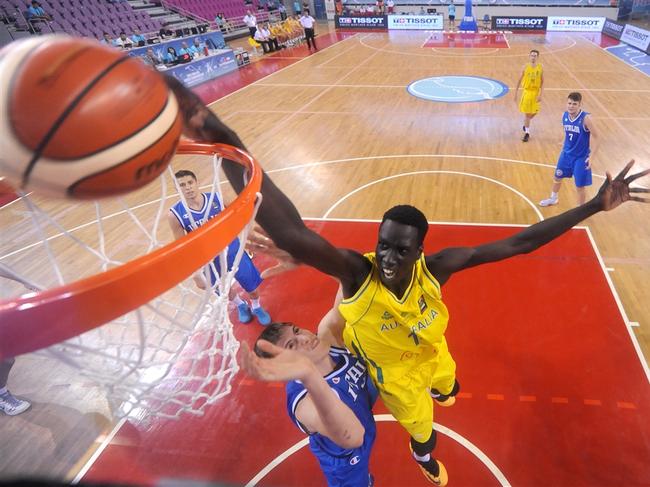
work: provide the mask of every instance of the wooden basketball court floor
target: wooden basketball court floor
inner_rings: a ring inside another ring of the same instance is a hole
[[[509,49],[422,49],[426,33],[327,35],[338,42],[306,58],[306,47],[280,52],[239,75],[255,82],[215,101],[211,108],[240,134],[252,152],[315,228],[341,245],[371,251],[377,223],[386,208],[399,203],[415,204],[434,222],[425,248],[431,252],[449,245],[471,245],[506,236],[520,227],[562,212],[575,204],[572,187],[565,183],[559,206],[541,210],[535,203],[547,195],[563,135],[560,120],[569,91],[582,91],[585,109],[592,113],[599,133],[593,159],[594,193],[606,171],[615,172],[633,157],[641,168],[650,167],[650,80],[598,47],[598,37],[575,34],[508,35]],[[435,413],[441,439],[437,452],[450,471],[450,485],[650,485],[650,395],[648,365],[650,314],[650,207],[629,203],[611,213],[597,215],[553,244],[530,255],[460,273],[443,290],[452,316],[448,336],[463,389],[456,407]],[[38,356],[19,357],[9,384],[14,393],[34,400],[33,410],[16,417],[0,416],[0,471],[3,479],[18,474],[149,483],[161,478],[186,478],[243,485],[325,485],[314,461],[301,443],[302,437],[285,416],[283,389],[237,376],[233,392],[201,418],[116,424],[110,417],[102,392],[67,368]],[[408,94],[405,86],[418,79],[440,75],[473,75],[496,79],[513,88],[531,48],[540,49],[546,86],[540,115],[533,121],[531,141],[520,143],[521,122],[512,91],[502,98],[478,103],[446,104],[417,99]],[[265,282],[262,294],[274,317],[314,327],[331,302],[336,283],[309,269],[301,269]],[[378,404],[379,426],[372,468],[379,486],[425,485],[406,448],[406,436]],[[20,235],[22,212],[18,202],[2,208],[2,256],[28,243],[29,235]],[[70,204],[61,207],[71,228],[90,219]],[[236,326],[238,338],[251,341],[261,331],[260,325]],[[223,95],[217,83],[197,90],[207,99]],[[205,162],[183,157],[174,161],[174,166],[197,167]],[[143,190],[133,197],[146,201],[157,197]],[[282,69],[260,79],[274,65]]]

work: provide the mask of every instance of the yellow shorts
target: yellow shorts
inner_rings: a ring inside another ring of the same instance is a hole
[[[539,90],[524,90],[521,99],[519,103],[519,109],[522,113],[527,114],[534,114],[538,113],[540,109],[540,105],[537,100],[539,96]]]
[[[433,425],[433,401],[429,391],[432,387],[444,395],[452,391],[455,380],[456,365],[444,341],[439,350],[438,356],[430,362],[425,362],[396,381],[377,385],[382,401],[394,417],[417,442],[426,442],[430,437]]]

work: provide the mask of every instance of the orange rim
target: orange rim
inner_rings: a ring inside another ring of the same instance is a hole
[[[36,293],[32,293],[0,302],[0,360],[35,351],[81,334],[115,319],[143,305],[184,280],[225,248],[248,223],[252,219],[256,197],[262,183],[262,170],[250,155],[234,147],[222,144],[211,144],[183,141],[179,146],[177,154],[199,154],[210,155],[219,154],[246,167],[249,172],[248,184],[232,204],[206,224],[164,247],[118,267],[66,285]]]

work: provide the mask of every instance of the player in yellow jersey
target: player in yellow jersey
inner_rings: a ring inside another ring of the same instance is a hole
[[[432,427],[433,418],[431,393],[439,393],[438,401],[448,404],[455,391],[455,366],[444,337],[448,316],[447,310],[441,299],[440,287],[457,271],[531,252],[558,237],[583,220],[601,211],[609,211],[630,200],[648,203],[650,199],[641,197],[639,193],[650,193],[650,189],[629,187],[630,183],[650,173],[649,169],[627,177],[634,161],[630,161],[615,179],[609,175],[594,198],[583,205],[533,225],[508,238],[474,247],[453,247],[426,256],[422,245],[429,225],[422,212],[411,206],[401,205],[387,211],[379,228],[378,240],[374,253],[363,255],[353,250],[338,248],[305,226],[296,208],[267,175],[263,175],[262,189],[263,199],[255,219],[278,246],[296,259],[338,279],[341,284],[343,299],[340,309],[347,321],[343,337],[353,353],[364,359],[386,406],[409,433],[413,456],[427,479],[437,485],[444,486],[448,480],[446,469],[432,455],[436,442],[436,434]],[[168,84],[177,96],[185,123],[185,134],[195,140],[228,144],[247,150],[237,134],[229,128],[192,93],[174,78],[167,77]],[[240,165],[224,158],[222,166],[235,191],[243,190],[244,170]]]
[[[536,115],[539,112],[544,80],[542,66],[538,63],[539,55],[539,51],[535,50],[530,50],[529,57],[530,62],[526,64],[517,84],[515,91],[515,103],[518,99],[518,93],[520,85],[523,87],[523,93],[518,105],[520,111],[524,114],[523,127],[523,134],[522,141],[527,142],[530,137],[530,125],[531,121]]]

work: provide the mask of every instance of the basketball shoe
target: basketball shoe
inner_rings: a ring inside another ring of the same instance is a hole
[[[27,410],[31,405],[28,401],[22,400],[15,397],[8,391],[0,395],[0,410],[6,414],[10,416],[17,415]]]
[[[558,198],[546,198],[548,199],[541,200],[539,204],[542,207],[546,207],[550,206],[555,205],[559,202]]]
[[[237,306],[238,314],[238,318],[239,322],[245,324],[250,322],[253,318],[251,311],[247,303],[242,303]]]
[[[261,307],[253,308],[252,307],[252,312],[258,320],[261,325],[266,326],[270,324],[272,320],[268,312]]]
[[[442,462],[432,458],[432,460],[436,462],[439,471],[437,476],[430,472],[422,465],[416,460],[418,466],[426,479],[431,483],[437,486],[442,487],[446,486],[448,482],[448,474]],[[412,448],[410,441],[409,442],[409,448],[414,459],[415,459],[415,455]]]

